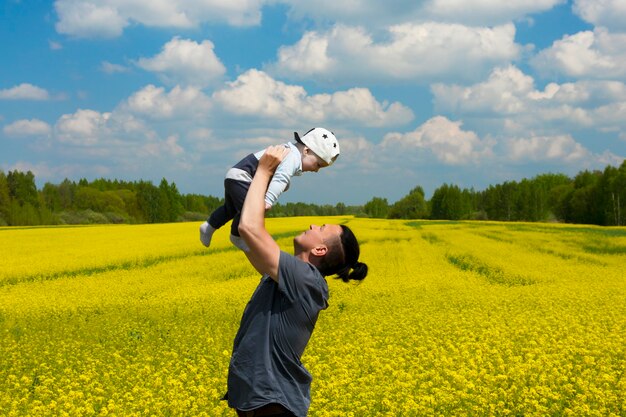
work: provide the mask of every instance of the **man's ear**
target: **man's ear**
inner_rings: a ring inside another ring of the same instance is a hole
[[[316,246],[311,250],[313,255],[316,256],[320,257],[325,255],[328,251],[328,247],[326,245],[322,244]]]

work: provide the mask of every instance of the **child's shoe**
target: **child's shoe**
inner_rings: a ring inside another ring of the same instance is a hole
[[[230,241],[238,248],[245,252],[249,252],[249,248],[245,242],[241,237],[231,234],[230,237]]]
[[[205,247],[209,247],[211,242],[212,236],[216,229],[212,227],[209,223],[205,221],[200,227],[200,240]]]

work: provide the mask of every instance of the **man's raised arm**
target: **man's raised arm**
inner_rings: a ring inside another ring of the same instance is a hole
[[[269,183],[275,170],[290,149],[281,146],[270,146],[261,158],[249,189],[242,209],[239,226],[239,233],[249,248],[249,251],[245,253],[251,263],[259,273],[268,274],[273,280],[278,281],[278,267],[280,252],[280,248],[265,228],[265,195]]]

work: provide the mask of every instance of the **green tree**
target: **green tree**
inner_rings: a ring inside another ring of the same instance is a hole
[[[30,171],[26,173],[22,173],[16,170],[14,171],[10,171],[7,176],[7,181],[11,198],[20,205],[28,203],[33,207],[37,207],[39,203],[37,190],[35,182],[35,175]]]
[[[150,182],[140,181],[137,185],[137,202],[143,218],[145,222],[152,223],[156,223],[161,221],[159,210],[159,202],[160,194],[159,189]]]
[[[8,225],[11,204],[9,188],[7,178],[4,172],[0,169],[0,225]]]
[[[54,212],[60,211],[62,207],[61,202],[61,196],[59,190],[59,186],[46,182],[41,192],[41,197],[42,195],[44,205],[51,211]]]
[[[605,225],[616,225],[617,220],[615,215],[613,198],[615,194],[613,188],[614,181],[618,174],[618,168],[611,166],[607,166],[598,179],[593,188],[593,203],[591,209],[591,216],[594,224]]]
[[[513,213],[511,220],[522,221],[537,221],[539,216],[536,201],[538,197],[535,192],[535,188],[533,182],[527,179],[523,179],[517,184],[514,197],[515,201]]]
[[[592,224],[597,223],[597,218],[593,204],[596,193],[596,185],[600,179],[601,173],[597,171],[591,172],[586,170],[577,174],[574,180],[574,190],[566,197],[564,202],[565,218],[567,222],[573,223]]]
[[[136,192],[130,189],[123,188],[123,189],[112,190],[108,192],[115,194],[118,197],[123,201],[125,213],[129,216],[129,220],[132,222],[143,222],[142,213],[137,202]]]
[[[376,218],[387,218],[389,211],[389,206],[388,202],[386,198],[374,197],[364,205],[363,210],[369,217]]]
[[[213,196],[206,196],[198,194],[184,194],[181,198],[183,209],[188,212],[200,213],[207,217],[211,213],[223,203],[223,200]]]
[[[572,180],[569,183],[556,186],[550,189],[549,202],[552,212],[559,221],[567,221],[568,215],[568,211],[567,207],[568,201],[570,195],[574,190],[574,186]]]
[[[533,179],[534,191],[534,202],[537,215],[536,221],[544,221],[556,217],[557,209],[555,197],[559,193],[554,190],[560,189],[561,190],[566,187],[573,181],[570,178],[563,174],[542,174],[537,176]]]
[[[112,191],[108,191],[104,192],[88,186],[79,186],[75,194],[75,207],[82,210],[91,210],[102,213],[110,212],[120,214],[125,214],[125,205],[122,199]]]
[[[169,184],[165,178],[163,178],[158,188],[157,207],[156,206],[157,216],[157,222],[166,222],[170,221],[171,206],[170,199],[169,188]]]
[[[21,226],[40,225],[40,219],[38,209],[29,202],[25,202],[24,204],[20,204],[17,200],[12,200],[10,204],[9,219],[8,224],[14,226]]]
[[[613,207],[613,215],[616,220],[615,225],[622,226],[626,224],[626,159],[620,166],[612,182],[612,197],[611,199]]]
[[[390,218],[405,219],[414,219],[427,218],[428,214],[427,205],[424,196],[424,192],[421,186],[416,186],[404,197],[392,205],[387,216]]]
[[[176,221],[183,212],[184,210],[182,198],[174,182],[170,184],[164,177],[160,183],[159,187],[158,208],[157,208],[159,220],[161,222],[169,222]]]
[[[177,221],[179,217],[183,214],[184,210],[183,204],[182,197],[175,183],[173,181],[169,186],[168,192],[169,202],[169,211],[168,213],[169,221]]]
[[[488,219],[493,220],[509,221],[517,219],[516,218],[515,210],[516,204],[517,182],[513,181],[488,187],[483,193],[482,198],[484,211],[486,212]]]
[[[39,192],[39,207],[38,211],[39,219],[39,224],[46,225],[59,224],[59,218],[52,209],[47,206],[43,192]]]
[[[197,194],[185,194],[183,197],[183,206],[186,211],[191,212],[203,213],[207,214],[207,208],[204,202],[204,196]]]
[[[78,187],[75,182],[71,181],[66,178],[59,184],[58,189],[60,201],[61,209],[64,210],[68,210],[74,208],[74,198],[76,191]]]
[[[30,171],[23,173],[15,170],[9,172],[7,176],[7,183],[9,191],[10,202],[7,223],[11,225],[36,225],[40,224],[40,218],[38,210],[40,201],[37,189],[35,183],[35,175]]]
[[[471,202],[469,192],[462,192],[458,186],[454,185],[443,184],[442,186],[435,190],[431,199],[431,219],[442,219],[457,220],[470,217],[471,213]]]

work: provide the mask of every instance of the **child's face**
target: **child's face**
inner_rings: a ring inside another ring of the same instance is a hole
[[[304,147],[304,151],[302,157],[302,170],[305,172],[317,172],[321,168],[328,166],[328,164],[309,149]]]

